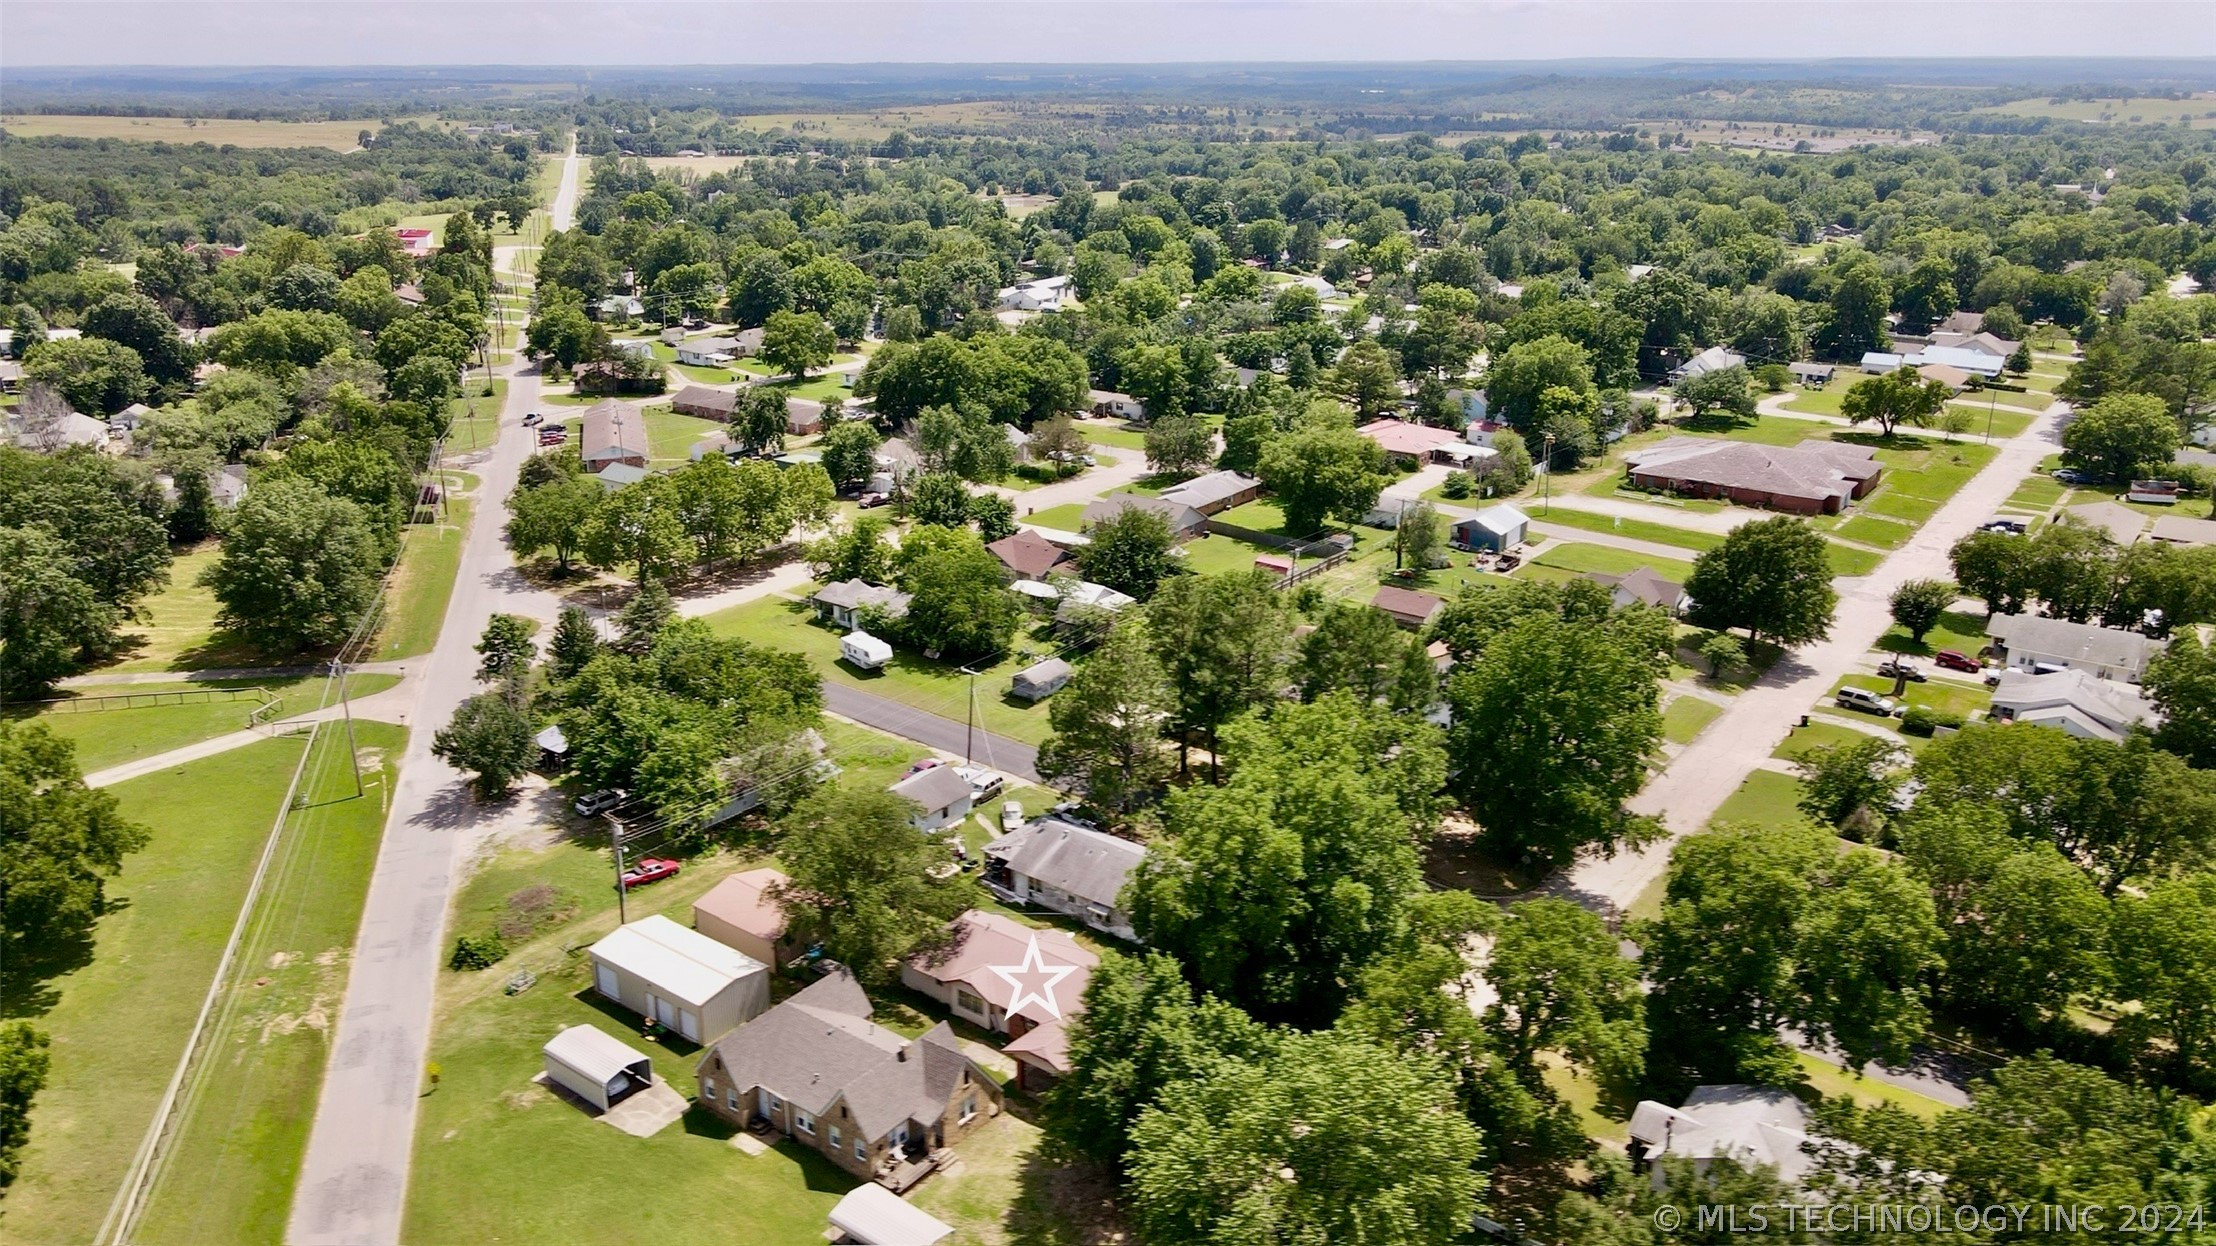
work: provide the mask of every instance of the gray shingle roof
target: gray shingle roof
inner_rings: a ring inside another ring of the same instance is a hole
[[[1853,483],[1874,477],[1883,469],[1868,448],[1812,439],[1789,447],[1683,436],[1675,437],[1625,456],[1635,472],[1677,481],[1756,491],[1777,496],[1818,499],[1850,496]]]
[[[1113,909],[1132,871],[1145,859],[1146,851],[1142,844],[1051,817],[1035,820],[983,846],[985,856],[1005,860],[1011,870],[1089,902]]]
[[[940,765],[905,778],[889,787],[893,794],[917,801],[928,812],[935,812],[968,798],[971,793],[970,782],[949,765]]]
[[[2136,671],[2142,669],[2152,654],[2162,648],[2163,644],[2138,633],[2036,616],[2034,615],[1994,615],[1987,632],[2013,653],[2058,658],[2067,661]]]
[[[1199,509],[1235,498],[1241,494],[1259,488],[1260,481],[1233,471],[1219,470],[1192,479],[1164,490],[1160,497]]]

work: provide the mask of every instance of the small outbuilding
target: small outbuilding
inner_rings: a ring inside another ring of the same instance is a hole
[[[1499,553],[1511,551],[1525,542],[1528,534],[1529,517],[1513,505],[1501,504],[1487,509],[1470,518],[1458,521],[1452,528],[1452,543],[1459,549]]]
[[[789,962],[799,947],[786,912],[774,889],[791,881],[780,870],[763,867],[726,876],[692,905],[695,930],[755,960],[774,967]]]
[[[889,642],[862,631],[856,631],[843,636],[840,643],[841,657],[851,665],[864,670],[877,670],[889,663],[893,657],[893,648]]]
[[[1010,694],[1033,703],[1055,693],[1068,682],[1072,674],[1072,667],[1067,661],[1059,658],[1049,658],[1016,672],[1012,678]]]
[[[761,962],[658,914],[619,927],[588,949],[596,991],[692,1042],[709,1042],[764,1012],[769,1006],[769,970]]]
[[[916,1207],[876,1182],[865,1182],[843,1196],[830,1212],[827,1236],[834,1246],[934,1246],[953,1235],[955,1229]]]
[[[568,1090],[604,1113],[632,1094],[653,1085],[650,1058],[594,1026],[583,1023],[563,1030],[541,1048],[547,1080]]]

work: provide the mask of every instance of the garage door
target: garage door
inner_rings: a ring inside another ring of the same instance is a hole
[[[699,1023],[697,1015],[689,1010],[680,1010],[679,1017],[679,1031],[685,1039],[699,1042]]]
[[[598,991],[609,998],[620,1000],[620,991],[616,973],[610,966],[603,964],[596,966],[596,984]]]

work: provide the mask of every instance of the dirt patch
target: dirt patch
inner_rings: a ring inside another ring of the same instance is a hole
[[[526,1089],[504,1092],[500,1097],[504,1106],[517,1111],[529,1110],[552,1097],[550,1092],[541,1086],[533,1085]]]
[[[1487,899],[1509,899],[1521,895],[1543,880],[1496,859],[1481,846],[1477,825],[1458,815],[1445,818],[1425,853],[1424,869],[1427,879],[1436,886],[1464,890]]]
[[[299,953],[287,951],[277,951],[272,953],[268,959],[267,967],[273,970],[281,969],[299,957]]]

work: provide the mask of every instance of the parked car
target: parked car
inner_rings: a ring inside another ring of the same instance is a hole
[[[538,425],[542,422],[543,416],[537,412],[530,412],[523,417],[521,423],[527,427]]]
[[[1866,689],[1850,686],[1840,689],[1836,695],[1836,702],[1840,707],[1890,717],[1899,711],[1899,704],[1890,698]]]
[[[625,889],[648,884],[677,875],[681,869],[681,863],[675,860],[660,858],[644,858],[624,871],[620,877],[620,883]]]
[[[1001,812],[1001,826],[1004,832],[1011,832],[1019,828],[1024,823],[1024,813],[1020,802],[1015,800],[1004,801]]]
[[[2028,531],[2026,523],[2021,521],[1997,517],[1981,525],[1981,530],[1985,531],[2012,534],[2023,534]]]
[[[888,504],[890,500],[889,495],[883,492],[867,492],[860,495],[858,499],[859,508],[868,509],[884,506]]]
[[[1928,677],[1921,669],[1910,663],[1900,659],[1892,659],[1878,665],[1877,672],[1880,676],[1888,678],[1904,678],[1913,682],[1925,682]]]
[[[2093,479],[2089,474],[2079,470],[2070,468],[2056,469],[2052,474],[2052,478],[2061,483],[2069,485],[2082,485],[2094,483]]]
[[[622,804],[628,795],[623,789],[603,789],[580,797],[573,805],[574,813],[584,817],[596,817]]]
[[[906,774],[912,776],[927,770],[938,767],[944,763],[938,758],[925,758],[916,762],[909,767]]]
[[[1934,663],[1941,668],[1968,673],[1979,673],[1982,668],[1978,661],[1958,651],[1949,649],[1938,651],[1933,658]]]

